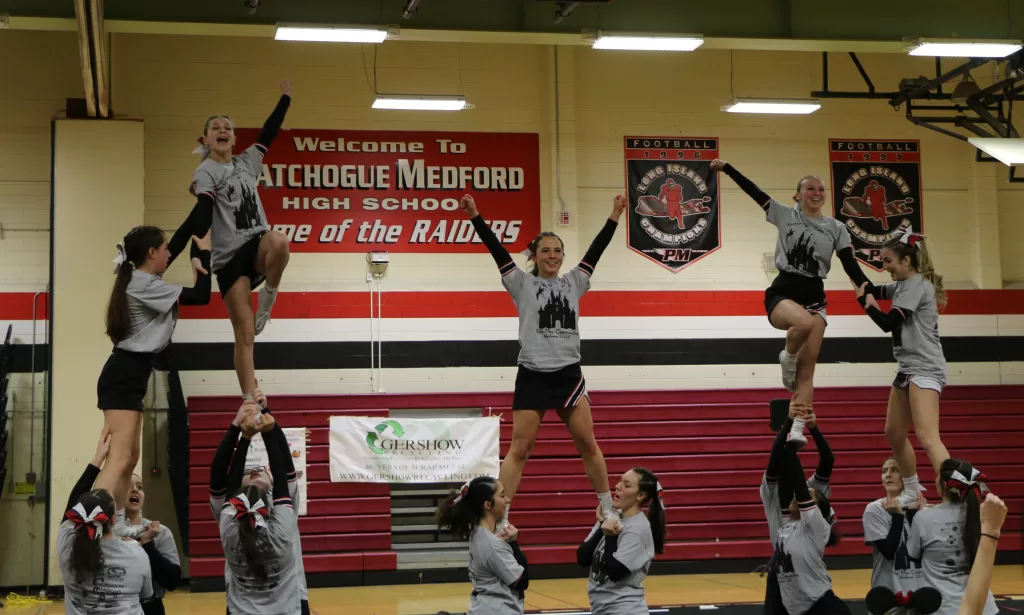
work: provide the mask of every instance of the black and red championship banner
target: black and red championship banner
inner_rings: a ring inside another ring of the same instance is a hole
[[[830,139],[830,154],[834,217],[845,225],[849,231],[857,259],[877,271],[882,271],[881,248],[892,239],[895,232],[911,228],[916,232],[923,231],[922,194],[920,167],[920,142],[915,140],[874,140]]]
[[[464,253],[484,250],[468,218],[458,209],[460,198],[467,193],[473,195],[486,222],[512,254],[522,249],[540,232],[539,138],[537,134],[320,130],[284,130],[279,133],[264,159],[258,190],[270,226],[288,235],[292,252],[364,252],[381,250],[409,253]],[[259,129],[236,129],[238,152],[256,141]]]
[[[685,137],[625,137],[625,148],[629,204],[628,209],[627,243],[630,249],[676,272],[720,248],[721,244],[718,174],[711,171],[710,164],[718,155],[718,139]]]

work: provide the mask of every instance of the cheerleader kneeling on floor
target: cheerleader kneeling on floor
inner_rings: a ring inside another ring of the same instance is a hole
[[[661,486],[656,475],[646,468],[638,467],[625,472],[614,489],[613,501],[622,518],[606,517],[598,507],[598,521],[585,542],[577,549],[577,560],[580,566],[590,568],[588,592],[593,615],[648,615],[643,584],[655,555],[663,552],[666,533],[666,518]],[[649,517],[641,509],[649,504]]]
[[[495,533],[495,528],[504,515],[509,500],[501,483],[492,477],[478,477],[467,483],[443,502],[437,512],[438,527],[448,529],[459,539],[469,541],[469,553],[468,570],[473,589],[467,615],[521,615],[524,611],[524,594],[529,584],[528,563],[517,542],[518,530],[512,525],[506,525],[499,535]]]

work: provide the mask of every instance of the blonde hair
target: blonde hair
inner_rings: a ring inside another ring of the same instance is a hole
[[[918,240],[913,246],[896,239],[884,246],[893,252],[901,260],[906,257],[910,258],[911,266],[933,285],[936,302],[939,308],[943,309],[947,306],[948,300],[943,285],[943,276],[936,272],[927,247],[927,243],[924,239]]]

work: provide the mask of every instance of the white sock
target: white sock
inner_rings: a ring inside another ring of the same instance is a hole
[[[258,296],[258,311],[263,312],[269,312],[271,309],[276,299],[278,289],[275,287],[271,287],[265,284]]]
[[[903,477],[904,487],[904,493],[912,493],[916,495],[918,492],[922,490],[917,474],[907,477]]]
[[[787,362],[787,366],[791,366],[795,364],[797,360],[797,355],[789,353],[788,349],[784,349],[785,354],[783,359]]]
[[[800,418],[794,418],[792,427],[790,433],[792,435],[802,435],[805,427],[804,419]]]
[[[597,494],[597,495],[603,511],[607,517],[614,510],[614,506],[612,500],[610,492],[605,492]]]

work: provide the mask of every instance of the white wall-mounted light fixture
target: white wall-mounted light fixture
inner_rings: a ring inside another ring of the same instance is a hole
[[[1020,138],[985,138],[973,137],[968,139],[968,142],[990,156],[998,160],[1007,166],[1024,165],[1024,139]]]
[[[371,108],[378,109],[404,110],[445,111],[457,111],[472,108],[472,105],[467,103],[463,96],[432,96],[410,95],[388,95],[378,94]]]
[[[298,24],[278,24],[274,39],[285,41],[362,43],[377,44],[382,43],[386,40],[398,38],[398,26],[372,28],[337,26],[322,26]]]
[[[805,115],[817,111],[821,106],[819,101],[815,100],[754,99],[737,99],[722,107],[721,110],[732,113],[767,114],[782,114]]]
[[[960,57],[973,58],[1000,58],[1005,57],[1022,49],[1022,44],[1020,40],[941,39],[920,38],[922,39],[907,39],[909,55],[917,56]]]
[[[590,44],[594,49],[615,50],[658,51],[693,51],[702,45],[704,40],[702,35],[679,35],[651,34],[647,35],[619,33],[606,33],[599,31],[588,30],[583,33],[584,41]]]

